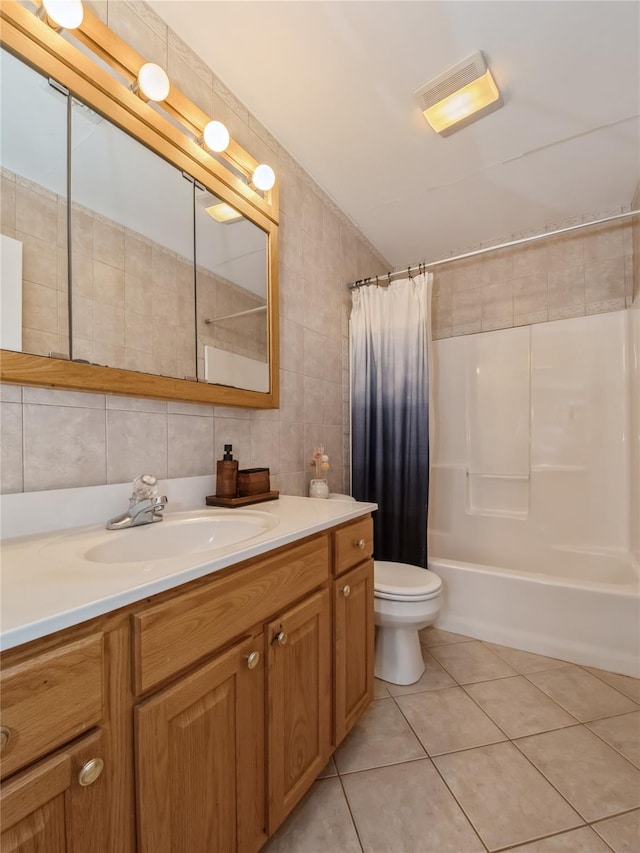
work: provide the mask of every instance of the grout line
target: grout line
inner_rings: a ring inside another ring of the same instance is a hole
[[[362,852],[365,853],[365,849],[358,828],[354,815],[339,771],[337,776],[349,814],[350,815],[355,833]],[[336,768],[337,770],[337,763]]]
[[[603,737],[597,732],[590,729],[588,723],[585,723],[584,726],[588,731],[599,739],[603,743],[619,755],[636,770],[640,772],[640,768],[617,748],[610,743]],[[634,711],[629,713],[635,713]],[[594,722],[599,722],[597,721],[591,721]]]
[[[479,749],[488,746],[496,746],[504,742],[510,743],[518,750],[519,754],[523,756],[531,766],[558,794],[569,806],[574,813],[583,821],[583,825],[586,825],[586,819],[577,809],[556,787],[542,772],[533,762],[518,746],[495,721],[492,717],[484,711],[466,691],[463,684],[461,684],[454,678],[458,687],[462,688],[463,692],[471,699],[497,728],[504,733],[508,740],[492,744],[485,744],[461,750],[458,750],[447,753],[442,753],[441,755],[453,754],[453,752],[463,752],[472,749]],[[483,844],[485,843],[477,831],[475,826],[469,817],[456,796],[447,783],[436,764],[432,761],[433,765],[447,787],[465,815]],[[403,713],[403,716],[416,737],[418,737],[413,728]],[[396,701],[396,704],[402,714],[402,710]],[[577,725],[582,725],[578,721]],[[422,744],[419,737],[418,741]],[[491,679],[495,681],[500,679]],[[539,734],[544,734],[544,732],[540,732]],[[432,756],[427,752],[430,758]],[[580,827],[571,827],[575,829]],[[396,697],[392,697],[395,701]],[[501,849],[508,849],[508,847]],[[484,846],[488,849],[487,845]]]
[[[588,819],[579,811],[578,807],[569,800],[558,788],[554,782],[550,779],[548,777],[519,746],[516,740],[512,741],[511,742],[520,753],[531,765],[547,782],[580,818],[584,823],[588,825]],[[579,724],[582,728],[586,728],[583,724]],[[566,727],[569,728],[577,728],[577,726]],[[605,818],[597,818],[599,820]]]
[[[627,698],[631,701],[635,703],[640,709],[640,706],[636,699],[630,696],[623,691],[618,688],[614,687],[597,673],[591,671],[587,669],[586,665],[575,664],[575,666],[578,666],[589,675],[594,677],[604,684]],[[632,676],[621,676],[626,677],[633,678]],[[640,679],[633,679],[639,681]],[[616,672],[611,674],[617,674]]]
[[[436,757],[463,752],[490,746],[496,746],[502,743],[511,743],[539,776],[550,786],[571,809],[582,822],[579,826],[566,828],[558,832],[521,842],[517,846],[554,837],[601,822],[606,820],[637,811],[637,807],[628,808],[614,814],[596,818],[590,821],[585,818],[578,809],[556,786],[534,762],[525,754],[516,741],[531,737],[535,737],[553,732],[580,726],[595,735],[601,741],[619,755],[637,771],[638,767],[615,748],[596,733],[591,731],[588,727],[588,722],[597,722],[597,720],[587,721],[580,721],[557,701],[547,694],[537,685],[528,678],[526,673],[514,672],[514,676],[524,678],[545,697],[575,720],[575,724],[545,730],[528,735],[522,735],[512,738],[504,730],[482,706],[468,692],[466,688],[475,684],[496,681],[512,676],[501,676],[492,678],[479,682],[460,683],[446,668],[443,664],[434,657],[439,666],[453,679],[454,684],[446,687],[418,690],[414,693],[390,694],[377,699],[392,699],[412,732],[426,753],[426,757],[435,769],[485,849],[489,849],[481,837],[473,822],[440,771],[426,747],[403,712],[398,702],[399,699],[421,693],[431,693],[456,687],[462,688],[464,695],[468,696],[487,718],[505,735],[506,741],[474,746],[438,754]],[[374,767],[349,773],[364,772],[382,767],[413,763],[418,760],[424,760],[424,757]],[[497,853],[515,848],[513,843],[504,847],[498,848],[490,853]],[[600,719],[609,719],[635,712],[632,710],[611,715]],[[422,651],[431,654],[431,647],[422,646]],[[596,832],[599,839],[611,849],[610,845]],[[634,700],[624,694],[620,691],[616,691],[633,702]],[[444,643],[440,645],[459,645],[462,643]],[[577,664],[572,664],[568,662],[566,666],[575,666],[582,668]],[[501,660],[500,656],[488,649]],[[346,774],[342,774],[338,771],[339,778]],[[552,669],[561,669],[566,667],[555,667]],[[600,679],[607,686],[612,686]],[[510,666],[507,662],[503,661],[506,665]]]
[[[422,742],[413,728],[410,722],[403,712],[401,707],[398,704],[395,696],[392,696],[396,706],[402,715],[414,735],[425,751],[427,757],[436,772],[460,809],[482,845],[488,851],[489,849],[480,835],[474,824],[460,802],[451,789],[433,760],[426,747]]]
[[[538,732],[533,732],[528,735],[524,735],[510,736],[489,713],[489,712],[482,707],[472,695],[468,692],[467,688],[479,683],[489,683],[487,682],[474,682],[470,684],[460,685],[466,693],[484,712],[492,721],[497,726],[503,731],[510,741],[519,738],[532,736],[571,727],[574,723],[563,726],[558,726],[550,728],[546,728]],[[578,725],[582,722],[543,691],[531,682],[527,682],[533,687],[540,692],[542,696],[552,702],[560,710],[566,712]]]

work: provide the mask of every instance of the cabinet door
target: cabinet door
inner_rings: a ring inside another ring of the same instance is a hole
[[[1,853],[34,853],[39,850],[48,853],[108,853],[112,850],[107,823],[110,803],[108,773],[103,773],[103,734],[99,731],[83,738],[74,744],[11,778],[3,786],[0,802],[3,828],[0,843]]]
[[[211,851],[217,853],[254,853],[265,841],[264,716],[264,671],[263,638],[259,636],[239,643],[135,709],[139,849],[141,853],[205,853]]]
[[[373,560],[369,561],[343,575],[334,582],[335,656],[334,662],[335,680],[335,734],[336,746],[340,743],[372,700],[374,687],[374,585]]]
[[[267,626],[268,660],[268,729],[269,834],[275,830],[308,789],[328,761],[331,751],[331,643],[329,590],[324,590],[312,595],[299,605],[292,608]]]

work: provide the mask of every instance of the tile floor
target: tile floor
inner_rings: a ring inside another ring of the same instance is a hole
[[[418,683],[405,687],[376,681],[376,700],[339,749],[312,789],[264,849],[270,853],[477,853],[508,850],[520,853],[638,853],[640,849],[640,681],[428,628],[421,633],[426,670]]]

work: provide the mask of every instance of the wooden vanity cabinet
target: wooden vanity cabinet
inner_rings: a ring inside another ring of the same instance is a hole
[[[129,684],[129,635],[126,617],[109,615],[3,653],[0,687],[2,739],[1,762],[3,782],[0,794],[1,853],[30,853],[34,851],[78,853],[113,853],[114,849],[126,853],[134,850],[133,777],[129,743],[131,735]]]
[[[268,645],[267,712],[269,803],[269,835],[274,832],[312,784],[327,763],[332,752],[331,699],[331,627],[329,590],[324,588],[282,614],[266,627],[266,641]]]
[[[42,851],[46,853],[84,853],[89,850],[98,853],[112,853],[109,817],[112,806],[109,795],[109,787],[103,775],[106,756],[103,732],[95,731],[15,776],[3,786],[1,807],[2,831],[0,838],[0,850],[4,853],[16,851]]]
[[[174,853],[178,851],[257,851],[266,840],[265,825],[264,659],[263,636],[247,638],[135,708],[135,736],[139,852],[144,853]]]
[[[370,516],[345,525],[333,533],[333,565],[335,578],[333,582],[334,650],[334,746],[338,746],[373,699],[374,689],[374,566],[372,557],[373,541],[373,524]]]
[[[373,696],[373,563],[371,559],[371,518],[364,518],[311,537],[2,654],[2,748],[3,768],[1,853],[60,853],[187,853],[210,850],[219,853],[256,853],[300,800]]]

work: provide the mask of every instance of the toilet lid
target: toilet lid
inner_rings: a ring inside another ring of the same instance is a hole
[[[374,588],[376,597],[390,600],[407,601],[427,600],[436,596],[441,592],[442,582],[439,576],[433,572],[414,565],[394,562],[380,561],[374,561]]]

